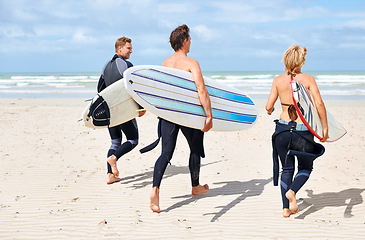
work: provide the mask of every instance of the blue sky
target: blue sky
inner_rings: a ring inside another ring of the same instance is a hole
[[[183,1],[161,0],[48,0],[31,1],[27,0],[0,0],[0,72],[100,72],[106,61],[111,58],[114,52],[114,44],[117,37],[126,36],[132,39],[133,51],[130,61],[135,65],[146,64],[160,65],[173,51],[168,42],[171,31],[180,24],[187,24],[191,30],[192,44],[189,56],[198,60],[203,71],[283,71],[282,54],[290,45],[297,44],[307,47],[308,51],[306,64],[303,70],[365,70],[365,2],[361,0],[239,0],[187,0]]]

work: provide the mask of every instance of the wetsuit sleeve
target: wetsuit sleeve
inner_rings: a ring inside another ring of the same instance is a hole
[[[106,88],[105,80],[103,76],[104,75],[101,75],[98,82],[97,91],[99,93]]]
[[[278,186],[279,174],[279,162],[278,153],[276,148],[275,139],[277,134],[274,133],[272,137],[272,143],[273,155],[272,153],[273,161],[273,184],[274,186]]]

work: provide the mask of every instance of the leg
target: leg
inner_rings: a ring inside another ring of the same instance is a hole
[[[276,141],[276,147],[278,152],[282,167],[283,172],[282,170],[280,185],[281,194],[283,207],[283,216],[285,217],[289,217],[292,213],[289,207],[289,200],[286,196],[286,194],[290,188],[292,184],[295,166],[294,168],[294,157],[292,156],[287,156],[287,149],[289,142],[290,138],[290,134],[285,132],[277,136]]]
[[[150,209],[154,212],[160,213],[159,200],[159,188],[157,187],[153,187],[151,192],[150,199]]]
[[[200,130],[183,127],[182,126],[182,131],[184,135],[188,142],[190,150],[189,165],[190,174],[191,178],[192,190],[192,195],[196,195],[200,194],[205,193],[209,190],[209,186],[206,184],[203,186],[199,184],[200,168],[201,160],[201,156],[204,156],[203,141],[204,132],[200,131]]]
[[[165,119],[160,119],[161,123],[161,128],[162,148],[161,155],[157,160],[154,167],[153,180],[153,186],[150,197],[150,207],[153,212],[160,212],[159,201],[159,190],[162,179],[167,166],[172,157],[176,144],[177,136],[179,128],[178,126],[170,122],[163,120]]]
[[[290,189],[285,193],[286,198],[289,200],[289,206],[290,214],[294,214],[298,213],[299,209],[296,201],[296,195],[294,191]]]
[[[294,174],[294,167],[290,167],[286,166],[287,167],[283,167],[283,170],[281,176],[280,186],[282,199],[283,207],[283,215],[284,217],[288,217],[292,214],[290,206],[290,199],[288,199],[286,194],[290,191],[290,187],[292,183],[292,179]]]
[[[111,146],[108,152],[107,159],[107,175],[108,175],[107,179],[107,183],[110,184],[121,180],[118,178],[119,174],[119,172],[116,166],[116,164],[117,160],[118,160],[114,154],[116,151],[120,146],[121,145],[122,137],[121,131],[119,126],[115,126],[115,127],[108,128],[109,133],[111,138]]]
[[[121,139],[112,139],[112,144],[108,152],[107,157],[107,178],[106,183],[109,184],[110,184],[121,181],[121,178],[118,177],[119,173],[116,167],[116,162],[117,160],[114,154],[114,153],[118,147],[119,146],[120,146]],[[110,161],[113,165],[115,170],[114,171],[117,175],[114,174],[113,171],[111,164],[109,163]]]
[[[122,144],[122,145],[118,147],[114,154],[117,158],[118,159],[135,148],[138,144],[139,137],[138,132],[138,128],[136,119],[134,119],[122,124],[120,127],[121,131],[125,134],[127,141]]]
[[[288,198],[289,202],[289,208],[292,213],[297,213],[299,210],[296,200],[296,194],[299,190],[306,182],[308,180],[312,170],[313,166],[313,161],[305,158],[306,157],[301,156],[297,156],[298,164],[298,171],[291,185],[289,190],[287,191],[285,196]],[[302,138],[297,135],[293,137],[293,142],[294,148],[300,149],[301,151],[308,152],[313,152],[314,148],[312,144],[307,142],[308,141],[303,141],[303,138]],[[312,134],[306,137],[311,137],[314,138]]]
[[[303,168],[303,165],[300,165],[300,160],[298,159],[299,166],[298,167],[298,172],[295,177],[293,182],[290,187],[290,188],[286,193],[285,197],[286,196],[289,201],[289,208],[292,213],[297,213],[299,210],[296,200],[296,194],[299,190],[306,182],[309,178],[311,171],[311,167],[309,168]],[[312,161],[310,161],[305,164],[312,166]]]
[[[206,184],[203,186],[199,184],[200,163],[200,156],[194,153],[192,153],[190,154],[189,163],[189,168],[191,176],[192,190],[192,195],[196,195],[200,194],[205,193],[209,190],[209,186]]]
[[[117,168],[117,162],[120,157],[129,152],[137,146],[138,142],[138,129],[136,119],[131,120],[115,127],[109,128],[110,135],[115,138],[112,138],[112,146],[110,150],[109,150],[107,162],[108,168],[108,176],[111,176],[112,179],[114,177],[109,174],[113,174],[117,177],[119,176],[119,172]],[[122,138],[122,131],[126,135],[127,141],[121,144]],[[120,181],[119,177],[117,180]]]

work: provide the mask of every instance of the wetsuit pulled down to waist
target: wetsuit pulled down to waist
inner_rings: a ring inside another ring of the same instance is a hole
[[[280,184],[283,206],[283,208],[289,208],[289,201],[285,195],[288,190],[293,190],[296,194],[309,178],[313,167],[313,161],[324,153],[324,148],[321,144],[314,142],[314,135],[302,124],[298,124],[294,121],[290,122],[276,121],[276,128],[272,138],[273,149],[274,175],[274,185],[278,186],[279,166],[279,162],[278,158],[279,156],[282,167],[282,171]],[[295,156],[296,156],[298,163],[298,170],[293,180],[295,166]]]
[[[321,144],[315,142],[313,134],[306,128],[304,124],[298,124],[294,121],[288,122],[281,120],[275,120],[276,124],[275,132],[272,136],[273,158],[273,169],[274,185],[277,186],[278,184],[279,170],[279,156],[283,167],[288,165],[288,159],[293,159],[294,161],[294,156],[297,156],[299,168],[304,168],[312,170],[312,163],[315,159],[323,154],[325,149]]]
[[[303,124],[297,124],[296,123],[295,130],[300,131],[309,131],[307,127]],[[292,122],[288,122],[284,120],[280,119],[278,121],[279,124],[284,125],[286,125],[291,128],[294,124]],[[283,126],[283,128],[287,128],[284,126]]]

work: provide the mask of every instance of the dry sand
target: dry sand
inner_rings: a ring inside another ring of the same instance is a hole
[[[0,239],[294,239],[365,239],[365,205],[363,201],[365,194],[365,101],[326,100],[327,109],[348,129],[347,135],[339,141],[325,144],[326,153],[314,162],[314,170],[309,180],[297,195],[300,211],[286,220],[282,215],[280,189],[272,185],[271,135],[274,129],[273,120],[278,117],[279,111],[272,116],[267,116],[264,110],[265,100],[257,100],[260,115],[254,127],[241,132],[208,132],[205,137],[206,158],[202,160],[201,183],[208,183],[211,191],[201,196],[191,196],[190,178],[187,163],[189,150],[186,142],[180,133],[175,153],[162,181],[160,198],[161,214],[152,213],[149,207],[149,197],[152,181],[153,166],[161,147],[142,155],[137,150],[156,140],[156,116],[150,113],[139,119],[140,143],[136,149],[122,157],[118,163],[122,182],[106,185],[106,154],[110,144],[109,136],[106,129],[96,130],[86,128],[78,120],[86,104],[80,99],[0,99],[0,126],[1,130],[0,147]]]

